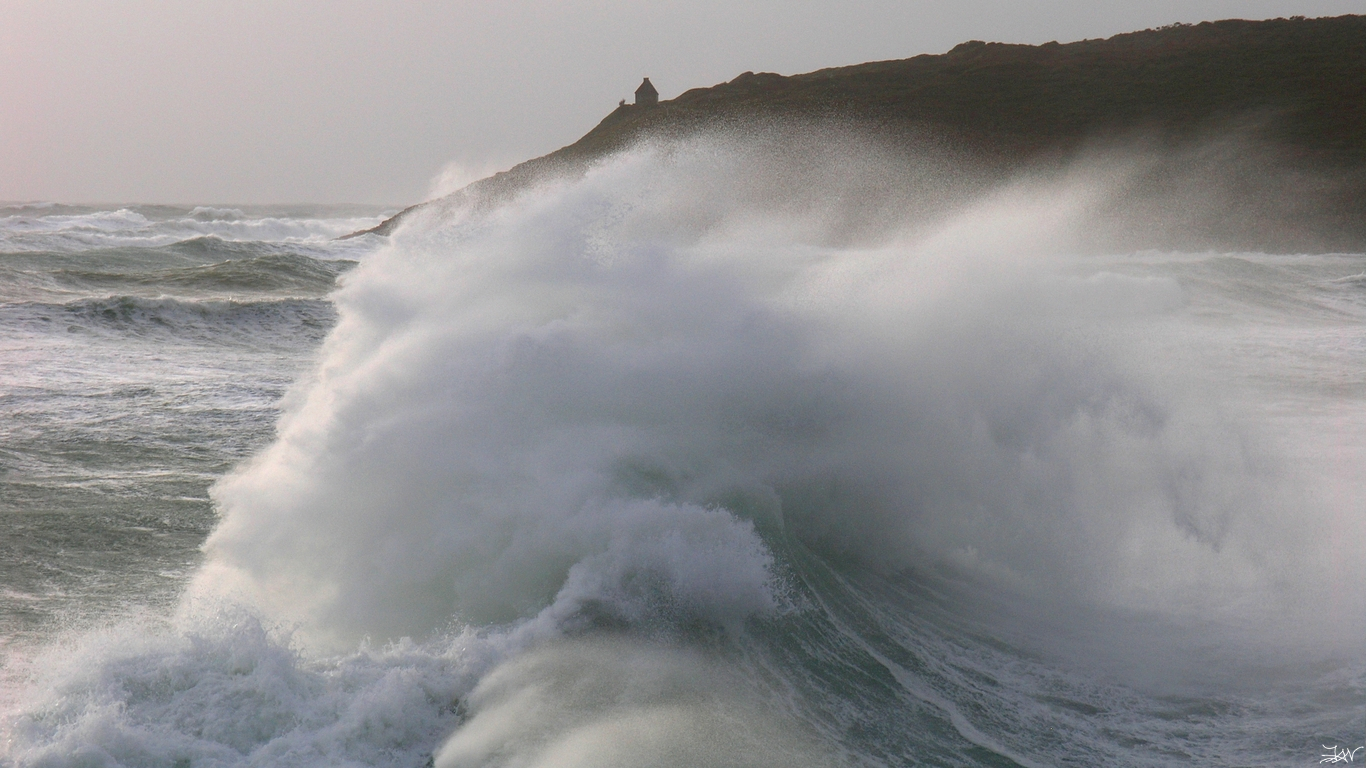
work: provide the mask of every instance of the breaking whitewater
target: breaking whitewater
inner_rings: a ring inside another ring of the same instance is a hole
[[[1366,255],[1142,250],[1097,247],[1097,231],[1135,231],[1120,191],[1143,160],[1117,158],[941,195],[951,165],[880,157],[875,149],[811,154],[702,140],[636,149],[498,201],[428,207],[389,237],[333,238],[375,225],[391,211],[313,207],[244,209],[11,205],[0,210],[0,765],[194,768],[214,766],[498,766],[1305,765],[1365,743]]]

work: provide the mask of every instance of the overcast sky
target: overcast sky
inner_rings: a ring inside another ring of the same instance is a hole
[[[967,39],[1031,43],[1101,37],[1180,21],[1362,13],[1362,0],[1211,0],[1108,2],[1101,0],[875,0],[860,2],[705,0],[633,2],[610,0],[393,1],[325,0],[0,0],[0,200],[202,203],[333,202],[413,203],[428,196],[444,170],[448,184],[554,150],[585,134],[648,74],[664,99],[753,70],[794,74],[824,67],[942,52]]]

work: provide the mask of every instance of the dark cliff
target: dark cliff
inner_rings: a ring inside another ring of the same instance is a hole
[[[949,151],[971,155],[979,166],[1003,176],[1027,167],[1062,163],[1085,147],[1141,137],[1149,148],[1175,149],[1236,131],[1251,137],[1255,154],[1241,171],[1250,183],[1232,185],[1249,197],[1261,193],[1258,184],[1303,184],[1313,198],[1312,212],[1303,204],[1282,214],[1297,221],[1273,248],[1360,248],[1366,246],[1366,15],[1321,19],[1233,20],[1167,27],[1072,43],[1035,46],[966,42],[944,54],[834,68],[793,76],[747,72],[727,83],[692,90],[652,107],[620,106],[575,143],[457,191],[456,198],[495,199],[549,174],[572,173],[596,159],[645,138],[676,138],[697,131],[752,123],[818,123],[835,121],[890,138],[934,136]],[[418,205],[372,230],[384,234]]]

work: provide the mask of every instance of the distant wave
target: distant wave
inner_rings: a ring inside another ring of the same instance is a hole
[[[322,296],[333,288],[338,276],[356,265],[355,261],[320,259],[286,251],[261,254],[262,250],[280,249],[257,243],[234,243],[210,236],[168,245],[167,250],[204,256],[237,256],[224,261],[202,265],[138,272],[122,271],[116,272],[85,269],[61,269],[53,272],[53,279],[74,288],[116,288],[157,289],[173,293],[184,291],[213,294],[237,292]]]
[[[227,299],[194,300],[116,295],[100,298],[88,298],[60,304],[26,303],[0,305],[0,316],[8,327],[50,332],[52,328],[64,326],[68,332],[111,334],[131,338],[156,338],[214,344],[266,344],[272,341],[288,341],[291,347],[300,342],[316,344],[336,321],[334,306],[326,299],[298,297],[242,301]]]
[[[387,211],[380,210],[371,214],[349,209],[339,211],[324,207],[306,208],[302,211],[269,209],[253,214],[237,209],[182,208],[159,206],[136,206],[113,209],[96,209],[71,206],[0,206],[0,252],[52,251],[65,252],[131,246],[152,247],[168,245],[204,236],[215,236],[228,240],[325,244],[342,235],[376,225]]]
[[[249,217],[242,210],[234,208],[219,208],[208,206],[197,206],[190,211],[189,216],[197,220],[206,221],[238,221]]]

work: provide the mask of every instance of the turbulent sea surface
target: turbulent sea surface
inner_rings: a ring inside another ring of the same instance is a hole
[[[900,185],[932,184],[934,173],[889,176],[875,158],[796,158],[705,142],[622,153],[577,179],[551,182],[492,207],[429,209],[388,238],[333,239],[392,213],[362,208],[3,205],[0,225],[0,766],[875,766],[1306,765],[1366,743],[1366,254],[1157,253],[1084,246],[1123,168],[1022,180],[912,216]]]

